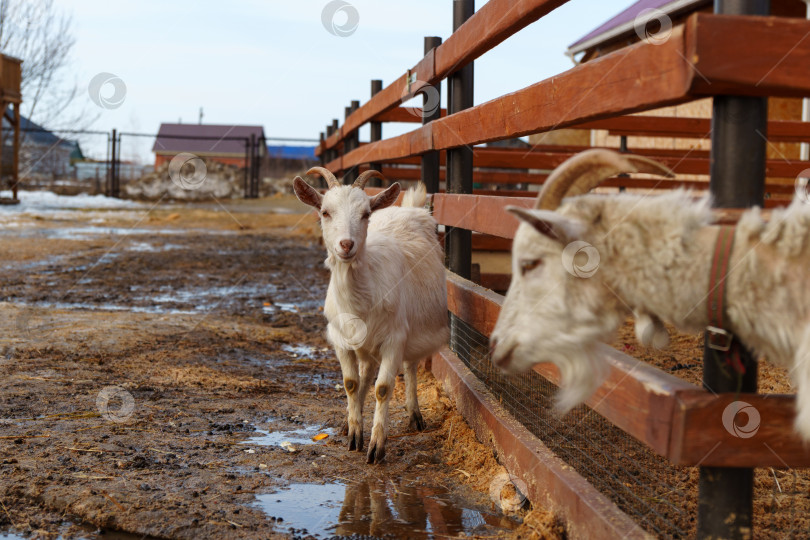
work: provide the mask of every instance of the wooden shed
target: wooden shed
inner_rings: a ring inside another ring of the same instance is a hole
[[[0,199],[1,203],[12,204],[18,202],[17,195],[19,176],[20,120],[20,105],[22,101],[21,90],[21,60],[10,56],[0,54],[0,110],[4,111],[5,118],[11,126],[12,133],[11,148],[12,146],[10,177],[8,185],[12,193],[11,198]]]

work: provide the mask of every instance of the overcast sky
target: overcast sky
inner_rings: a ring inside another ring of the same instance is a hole
[[[73,56],[76,80],[85,89],[98,73],[112,73],[122,80],[127,90],[119,107],[107,109],[94,106],[88,91],[82,93],[80,105],[101,113],[92,129],[156,133],[161,122],[197,122],[199,107],[204,109],[204,123],[263,125],[267,136],[316,138],[333,117],[343,120],[344,108],[353,99],[368,100],[371,79],[380,78],[386,85],[417,63],[423,52],[423,36],[434,35],[446,38],[452,31],[452,0],[349,0],[360,18],[354,32],[344,38],[331,34],[322,23],[322,13],[329,0],[237,0],[226,2],[180,0],[162,1],[57,0],[58,7],[73,15],[76,43]],[[511,38],[475,62],[475,101],[476,105],[573,67],[564,53],[568,45],[626,7],[634,1],[574,0]],[[142,140],[137,145],[125,140],[122,158],[152,161],[151,141]],[[83,144],[96,158],[104,146],[88,140]],[[338,28],[347,22],[347,10],[334,15]],[[401,133],[407,126],[390,126],[384,134]],[[102,88],[103,96],[112,97],[115,89],[109,84]]]

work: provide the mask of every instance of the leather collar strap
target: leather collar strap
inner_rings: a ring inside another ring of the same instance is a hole
[[[735,226],[720,226],[713,255],[709,285],[709,293],[707,305],[708,311],[707,342],[709,348],[724,353],[726,362],[737,372],[741,374],[745,372],[738,349],[739,345],[732,334],[726,330],[726,323],[725,319],[727,303],[726,279],[728,275],[731,255],[734,242]]]

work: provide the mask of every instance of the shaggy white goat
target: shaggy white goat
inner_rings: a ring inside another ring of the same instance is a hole
[[[595,349],[598,341],[609,341],[631,310],[636,315],[636,335],[645,345],[664,346],[669,342],[663,320],[688,333],[704,330],[709,323],[706,304],[709,292],[710,269],[719,227],[714,222],[708,197],[696,202],[684,190],[651,197],[628,194],[610,196],[582,195],[610,176],[627,171],[671,175],[670,171],[648,159],[602,150],[589,150],[570,159],[552,174],[538,198],[536,209],[508,209],[522,220],[514,240],[512,281],[491,339],[493,363],[510,372],[524,371],[539,362],[554,362],[561,371],[562,384],[557,406],[564,412],[591,395],[602,381],[607,368]],[[789,368],[798,394],[795,427],[804,440],[810,439],[810,293],[806,283],[810,270],[810,208],[795,199],[789,208],[774,211],[768,224],[762,221],[758,207],[746,211],[738,223],[726,281],[727,330],[769,360]]]
[[[334,347],[341,366],[347,398],[349,449],[361,451],[363,447],[363,405],[373,377],[377,374],[375,386],[376,405],[367,458],[368,463],[380,462],[385,456],[389,404],[398,373],[404,369],[406,392],[406,410],[410,418],[410,428],[421,430],[426,428],[417,401],[416,375],[419,360],[430,355],[448,341],[448,332],[445,274],[441,249],[436,236],[436,222],[424,206],[426,195],[423,183],[405,193],[401,207],[390,207],[398,198],[400,187],[397,183],[371,198],[362,190],[368,178],[382,175],[375,171],[363,172],[352,187],[341,185],[327,169],[315,167],[306,174],[317,173],[327,180],[329,188],[323,196],[298,176],[293,187],[298,198],[319,211],[324,242],[328,252],[326,263],[332,272],[324,309],[328,321],[327,336]]]

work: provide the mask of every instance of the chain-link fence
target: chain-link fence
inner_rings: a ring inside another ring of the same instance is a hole
[[[259,126],[190,126],[186,133],[163,132],[158,134],[111,131],[75,130],[49,130],[29,122],[21,128],[19,160],[19,190],[46,190],[68,195],[83,193],[151,199],[188,197],[173,197],[167,192],[173,188],[184,196],[194,192],[225,198],[241,197],[252,198],[271,195],[279,190],[278,179],[289,177],[290,186],[293,174],[301,174],[317,162],[314,156],[314,140],[277,137],[266,138]],[[3,133],[2,185],[8,189],[13,183],[13,147],[9,130]],[[247,135],[233,130],[242,127],[258,131]],[[223,132],[206,136],[206,129],[218,129]],[[172,163],[179,155],[182,159],[172,172]]]
[[[46,189],[57,193],[72,195],[80,193],[103,193],[108,179],[110,158],[110,134],[106,132],[87,130],[48,130],[28,122],[20,131],[19,168],[19,188],[25,190]],[[11,134],[4,132],[4,139],[2,159],[2,183],[5,189],[11,184],[13,175],[13,147],[10,140]]]

